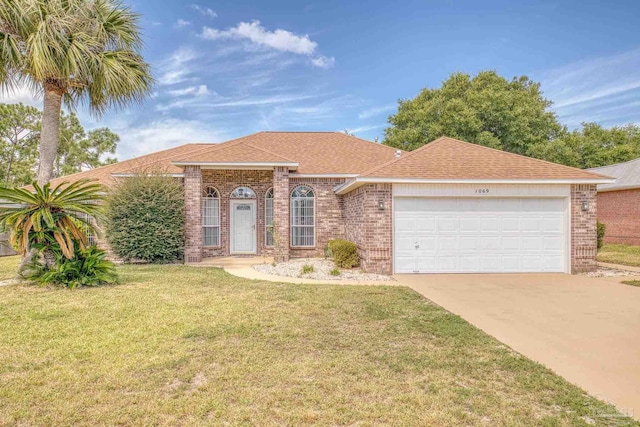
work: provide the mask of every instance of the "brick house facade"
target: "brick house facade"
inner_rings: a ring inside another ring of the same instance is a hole
[[[608,244],[617,244],[640,245],[640,189],[630,189],[626,190],[598,192],[597,197],[597,202],[598,210],[597,215],[599,221],[606,225],[606,230],[604,242]]]
[[[596,184],[612,182],[609,177],[443,137],[409,153],[337,132],[262,132],[219,144],[191,144],[77,174],[74,178],[96,178],[107,183],[140,169],[161,169],[183,181],[186,212],[185,235],[185,262],[197,263],[206,258],[234,255],[269,255],[279,262],[290,258],[322,256],[327,243],[333,238],[345,238],[356,243],[364,271],[387,274],[400,271],[396,265],[406,261],[405,272],[453,272],[458,270],[436,266],[436,259],[447,257],[458,265],[483,256],[483,250],[493,251],[495,272],[505,271],[502,261],[510,261],[517,271],[549,271],[580,272],[595,268],[597,199]],[[398,220],[396,204],[404,202],[412,196],[421,207],[403,238],[394,229]],[[434,206],[443,197],[455,201],[444,205],[459,206],[440,219]],[[480,219],[487,208],[488,199],[496,200],[491,209],[497,209],[496,214],[485,218],[494,234],[486,234]],[[530,198],[546,209],[533,214],[523,207]],[[412,185],[419,186],[421,193],[396,194],[396,190]],[[508,220],[517,234],[502,234],[501,218]],[[486,203],[477,215],[462,206],[478,206],[482,198]],[[446,223],[443,229],[435,223],[441,220]],[[437,192],[445,185],[448,193]]]

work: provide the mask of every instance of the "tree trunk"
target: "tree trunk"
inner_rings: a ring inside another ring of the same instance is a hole
[[[39,185],[44,185],[52,178],[54,162],[57,156],[59,140],[60,114],[63,90],[51,83],[45,83],[44,88],[44,105],[42,118],[41,137],[39,152],[39,164],[37,181]]]

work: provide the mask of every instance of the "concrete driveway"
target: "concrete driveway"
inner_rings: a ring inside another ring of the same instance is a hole
[[[490,275],[460,274],[456,275],[397,275],[396,278],[437,304],[458,315],[524,355],[545,365],[571,382],[575,383],[596,397],[614,403],[622,411],[636,418],[640,417],[640,288],[618,283],[621,278],[600,279],[562,274],[512,274]]]

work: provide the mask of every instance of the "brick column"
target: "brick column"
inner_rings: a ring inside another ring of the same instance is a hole
[[[276,262],[289,261],[290,234],[289,221],[290,202],[289,197],[289,172],[287,167],[276,167],[273,174],[273,183],[274,197],[273,201],[274,213],[274,221],[276,224],[274,232],[275,247],[274,256]]]
[[[596,185],[588,184],[571,185],[571,271],[573,274],[583,272],[596,270],[597,239],[596,220]],[[587,210],[583,210],[583,204],[585,201],[587,205]]]
[[[189,263],[198,262],[202,261],[202,220],[201,213],[202,181],[201,170],[199,166],[186,166],[184,170],[185,218],[185,261]]]

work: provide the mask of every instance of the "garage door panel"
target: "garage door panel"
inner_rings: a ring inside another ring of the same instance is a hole
[[[500,222],[497,216],[489,216],[485,217],[482,217],[480,221],[481,226],[480,231],[483,233],[497,233],[500,229]]]
[[[502,232],[509,233],[520,233],[520,218],[511,216],[501,217]]]
[[[559,234],[563,232],[564,224],[563,218],[559,216],[545,216],[543,220],[542,226],[545,233],[557,233]]]
[[[417,217],[416,226],[413,231],[424,232],[433,232],[437,230],[437,218],[431,215],[420,215]]]
[[[441,233],[457,233],[459,225],[458,218],[454,216],[439,216],[437,219],[437,231]]]
[[[395,272],[533,272],[538,271],[561,272],[565,270],[566,254],[566,221],[564,209],[565,199],[493,198],[395,198],[395,207],[401,210],[394,213],[395,221]]]
[[[471,252],[476,253],[479,248],[479,237],[475,236],[459,236],[459,250],[462,252]]]
[[[507,237],[503,236],[501,239],[502,245],[502,249],[507,252],[516,252],[520,251],[521,248],[520,241],[521,240],[519,236],[513,236]]]
[[[480,229],[480,222],[478,217],[461,217],[459,224],[459,229],[461,233],[477,233]]]

